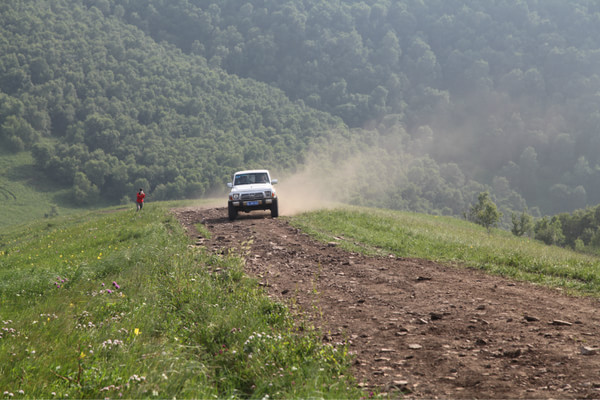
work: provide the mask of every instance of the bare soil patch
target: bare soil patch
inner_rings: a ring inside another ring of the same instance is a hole
[[[403,393],[408,398],[600,398],[600,349],[598,299],[571,297],[559,291],[488,275],[476,270],[442,265],[425,260],[390,257],[369,257],[347,252],[334,245],[318,242],[289,225],[285,219],[274,219],[265,213],[243,214],[233,222],[228,221],[226,208],[184,208],[172,210],[197,244],[218,253],[247,248],[246,269],[248,274],[259,278],[271,296],[290,305],[297,313],[302,313],[324,332],[323,341],[346,342],[356,355],[353,371],[361,386],[389,393]],[[198,239],[194,224],[203,222],[212,235],[210,240]]]

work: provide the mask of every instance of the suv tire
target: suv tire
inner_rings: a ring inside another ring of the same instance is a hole
[[[230,221],[234,221],[237,216],[238,212],[238,211],[230,202],[228,205],[228,217]]]
[[[273,199],[273,203],[271,206],[271,215],[273,218],[277,218],[279,214],[278,209],[278,202],[276,198],[274,201]]]

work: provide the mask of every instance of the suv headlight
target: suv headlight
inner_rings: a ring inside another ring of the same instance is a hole
[[[230,196],[229,196],[231,200],[239,200],[240,195],[238,194],[240,193],[233,193],[235,194],[230,194]]]
[[[264,193],[264,197],[266,198],[270,198],[271,196],[271,191],[265,191]]]

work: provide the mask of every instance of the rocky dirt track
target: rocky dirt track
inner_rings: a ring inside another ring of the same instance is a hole
[[[272,297],[286,303],[322,329],[325,341],[349,343],[350,350],[356,354],[353,371],[361,386],[413,398],[600,398],[600,349],[598,300],[569,297],[558,291],[487,275],[475,270],[441,265],[425,260],[388,257],[368,257],[344,251],[333,244],[317,242],[290,226],[285,219],[273,219],[266,213],[243,214],[234,222],[228,221],[226,208],[186,208],[173,211],[197,244],[218,253],[241,248],[243,242],[253,239],[246,261],[247,274],[260,278]],[[203,222],[212,235],[210,240],[197,239],[194,224]]]

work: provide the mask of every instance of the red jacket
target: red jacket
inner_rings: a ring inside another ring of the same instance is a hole
[[[137,201],[138,203],[142,203],[144,202],[145,194],[144,192],[138,192],[137,195]]]

